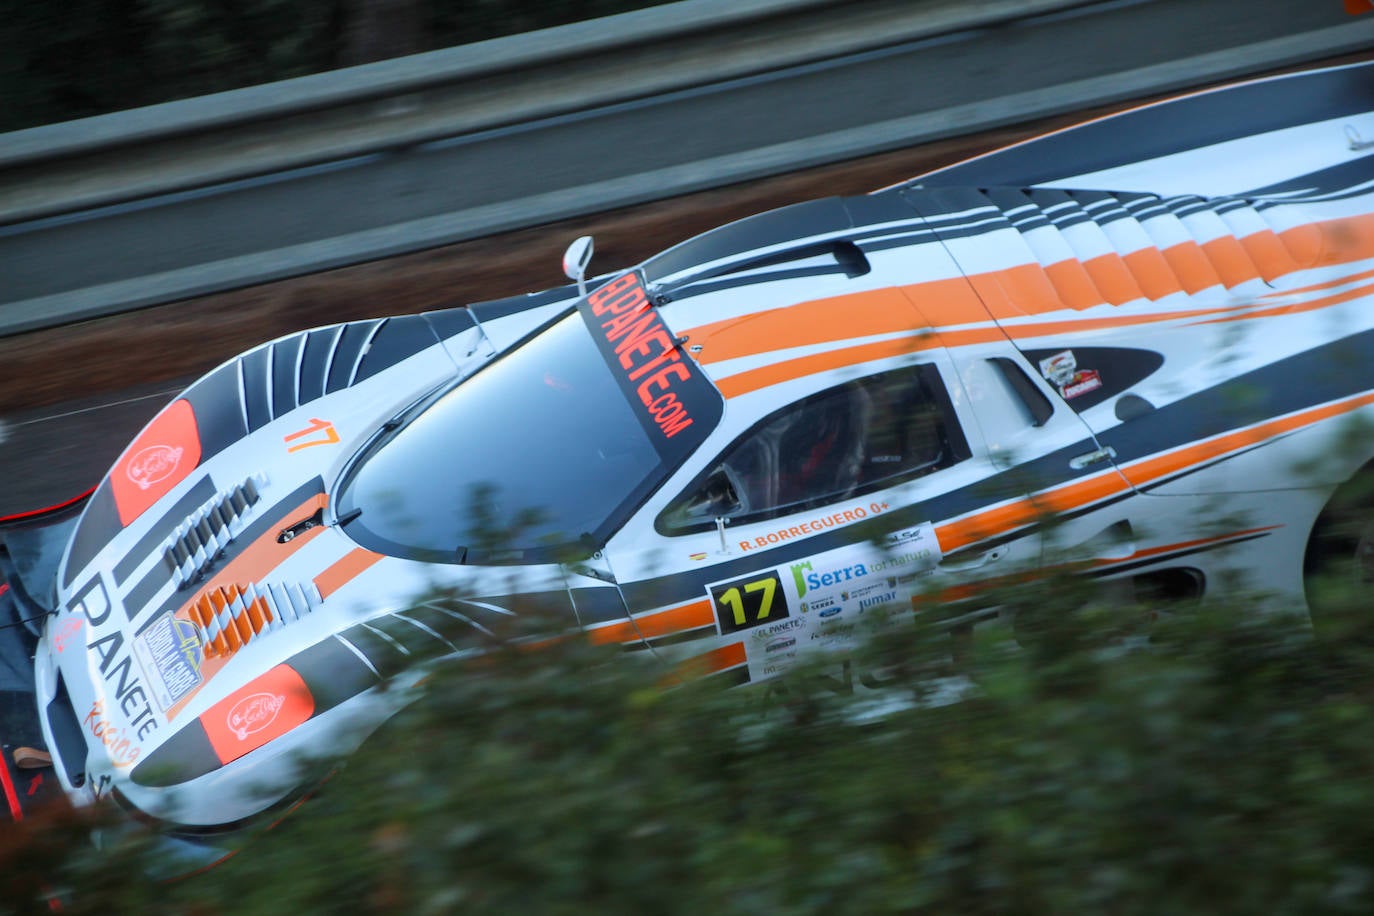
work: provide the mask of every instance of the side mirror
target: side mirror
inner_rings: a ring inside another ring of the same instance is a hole
[[[589,236],[583,236],[574,240],[565,251],[563,259],[563,269],[566,276],[577,282],[580,296],[586,296],[585,274],[593,253],[593,238]]]

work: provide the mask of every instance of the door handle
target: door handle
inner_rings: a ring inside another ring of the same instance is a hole
[[[999,560],[1009,553],[1009,545],[1003,545],[981,553],[959,553],[941,560],[939,568],[948,571],[962,571],[978,568]]]
[[[1075,470],[1080,470],[1115,458],[1117,453],[1113,447],[1106,446],[1071,459],[1068,465]]]

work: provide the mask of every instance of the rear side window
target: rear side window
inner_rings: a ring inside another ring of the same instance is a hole
[[[1023,354],[1058,391],[1073,410],[1080,413],[1123,393],[1160,369],[1164,361],[1163,355],[1152,350],[1118,347],[1073,347],[1024,350]]]
[[[968,457],[967,442],[957,424],[946,391],[934,366],[918,365],[843,383],[770,414],[730,445],[720,458],[659,516],[655,528],[667,536],[712,528],[715,518],[751,522],[803,510],[881,489],[949,466]]]

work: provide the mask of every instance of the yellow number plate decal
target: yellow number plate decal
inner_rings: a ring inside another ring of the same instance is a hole
[[[777,572],[769,572],[749,576],[712,586],[710,592],[722,635],[790,618],[790,609]]]

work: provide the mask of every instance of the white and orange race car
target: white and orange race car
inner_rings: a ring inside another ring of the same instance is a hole
[[[265,344],[223,365],[178,396],[137,437],[87,502],[51,582],[10,581],[23,606],[46,612],[33,661],[42,733],[63,791],[80,805],[109,797],[140,819],[162,821],[169,844],[217,857],[224,832],[296,800],[295,754],[351,751],[433,666],[482,651],[497,622],[525,613],[735,685],[765,680],[814,650],[843,650],[869,610],[910,611],[914,597],[1074,555],[1092,576],[1175,596],[1204,596],[1237,569],[1249,586],[1302,602],[1305,564],[1319,564],[1323,507],[1374,458],[1374,441],[1351,433],[1374,415],[1374,145],[1374,66],[1360,65],[1256,81],[1153,105],[1030,141],[866,196],[810,201],[723,226],[617,274],[584,281],[589,244],[569,250],[575,286],[522,298],[311,330]]]

